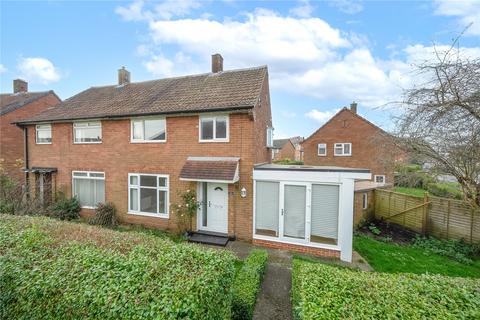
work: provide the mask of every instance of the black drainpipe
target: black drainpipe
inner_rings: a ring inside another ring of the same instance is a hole
[[[24,125],[23,129],[24,133],[24,148],[25,168],[25,190],[27,198],[29,198],[30,193],[29,182],[29,162],[28,143],[28,127]]]

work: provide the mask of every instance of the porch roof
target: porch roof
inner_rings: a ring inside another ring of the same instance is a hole
[[[236,183],[239,179],[239,162],[240,158],[234,157],[189,157],[182,168],[180,175],[180,180],[187,181],[209,182],[228,183]]]

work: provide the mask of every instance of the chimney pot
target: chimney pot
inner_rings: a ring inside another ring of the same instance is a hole
[[[24,92],[28,92],[28,83],[25,81],[21,79],[16,79],[14,80],[13,81],[13,92],[16,93]]]
[[[357,114],[357,104],[354,100],[350,105],[350,109],[353,113]]]
[[[223,57],[219,54],[218,53],[212,55],[212,73],[222,72],[223,70]]]
[[[130,82],[130,73],[128,70],[127,71],[123,65],[122,68],[118,70],[118,84],[120,85],[129,84]]]

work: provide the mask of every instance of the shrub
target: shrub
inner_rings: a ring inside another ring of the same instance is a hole
[[[429,183],[427,186],[427,191],[433,195],[435,196],[442,197],[452,198],[461,200],[462,198],[463,200],[463,194],[462,192],[459,188],[458,184],[452,183],[454,184],[444,183]]]
[[[292,160],[288,158],[284,158],[286,159],[277,160],[273,161],[273,163],[283,165],[302,165],[305,163],[302,161],[296,160]]]
[[[232,314],[232,318],[238,320],[245,320],[252,319],[255,304],[258,291],[259,291],[265,268],[268,256],[267,252],[264,250],[253,249],[245,261],[237,275],[233,287]]]
[[[180,192],[179,196],[182,200],[182,204],[172,204],[171,207],[172,211],[174,212],[178,219],[179,231],[181,233],[186,231],[191,232],[192,230],[192,220],[196,213],[199,206],[199,204],[196,198],[196,191],[189,189],[184,192]]]
[[[49,216],[63,220],[69,220],[78,219],[80,215],[80,211],[81,209],[79,201],[76,197],[71,198],[61,197],[51,206]]]
[[[100,225],[106,227],[111,227],[117,225],[116,212],[115,206],[111,203],[99,203],[95,211],[95,216],[90,219],[88,223],[95,225]]]
[[[465,264],[472,264],[473,262],[472,258],[474,258],[480,254],[480,244],[470,244],[465,242],[461,240],[441,240],[431,237],[430,238],[418,236],[412,240],[412,246],[414,247],[423,249],[427,251],[451,258],[452,259]]]
[[[415,188],[426,189],[428,184],[436,182],[434,181],[436,180],[425,172],[421,171],[421,167],[416,165],[400,165],[396,167],[395,182],[395,186],[411,188]]]
[[[318,263],[307,262],[295,259],[293,263],[292,278],[292,299],[295,319],[446,319],[478,319],[480,315],[480,285],[479,280],[429,275],[372,273],[329,266]]]
[[[176,244],[170,241],[147,235],[121,232],[89,225],[65,222],[42,217],[20,217],[4,215],[0,217],[0,249],[1,255],[0,289],[0,319],[229,319],[231,314],[231,288],[234,278],[234,256],[229,252],[203,249],[189,244]]]

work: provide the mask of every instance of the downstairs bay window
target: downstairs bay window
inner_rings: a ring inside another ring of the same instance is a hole
[[[128,177],[129,181],[128,188],[128,213],[149,216],[168,218],[169,194],[169,175],[151,174],[129,174]]]

